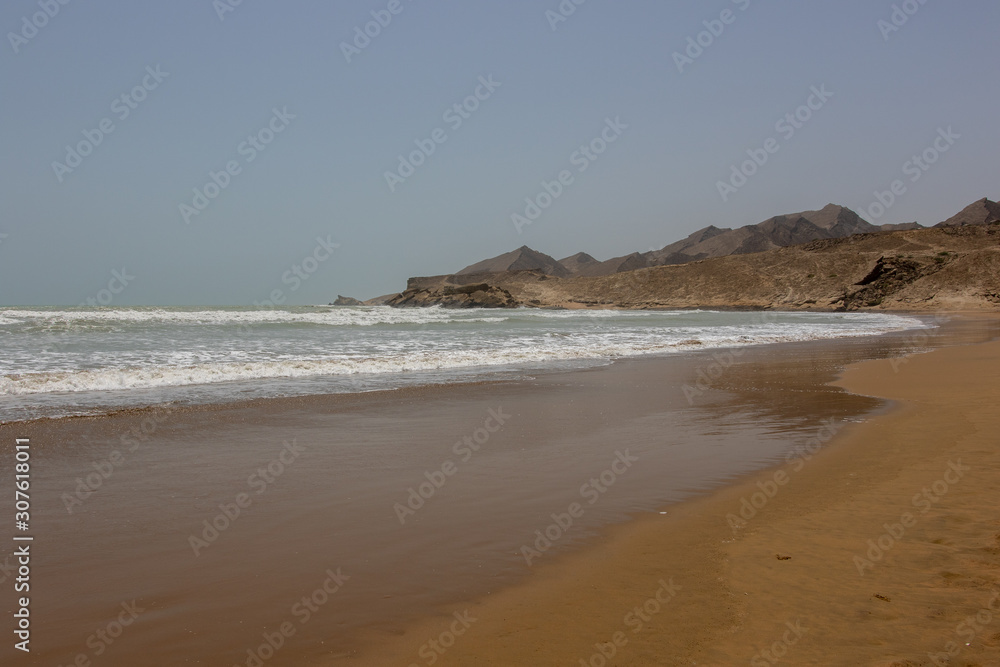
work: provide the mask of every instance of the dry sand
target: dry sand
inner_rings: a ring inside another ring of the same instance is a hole
[[[817,455],[762,472],[703,498],[670,507],[667,515],[644,518],[615,529],[603,544],[543,565],[528,583],[496,594],[480,604],[464,607],[476,621],[458,637],[449,636],[451,618],[428,619],[365,659],[365,664],[428,664],[428,641],[436,637],[451,645],[435,665],[882,665],[1000,665],[1000,408],[1000,342],[942,349],[896,361],[872,361],[850,366],[839,383],[850,391],[900,401],[895,410],[844,430]],[[763,506],[734,530],[745,499]],[[774,495],[763,502],[762,488]]]
[[[0,644],[0,664],[70,665],[81,656],[105,666],[258,665],[246,652],[271,652],[263,640],[289,619],[296,631],[266,663],[268,667],[311,665],[340,656],[357,656],[365,664],[395,664],[369,657],[370,637],[378,647],[447,605],[478,599],[535,577],[518,550],[572,501],[582,502],[579,485],[612,465],[621,449],[640,459],[539,560],[541,564],[600,541],[605,527],[718,487],[741,475],[771,464],[822,419],[857,419],[880,404],[827,385],[848,362],[889,356],[909,346],[910,333],[895,336],[764,346],[739,353],[712,351],[624,361],[600,368],[543,374],[512,382],[448,385],[369,394],[278,399],[0,425],[0,442],[30,436],[33,449],[33,517],[39,536],[32,563],[39,575],[33,582],[34,628],[40,638],[27,660]],[[409,501],[407,489],[428,483],[427,471],[442,471],[447,460],[460,469],[402,526],[393,504]],[[511,416],[468,461],[453,446],[499,410]],[[145,611],[108,649],[90,638],[115,620],[122,603],[134,601]],[[711,390],[687,400],[683,387],[719,357],[738,359]],[[318,589],[329,568],[351,577],[331,598]],[[0,449],[0,477],[13,476],[13,449]],[[0,553],[0,584],[15,563],[10,547]],[[232,504],[241,492],[253,502],[233,520]],[[311,594],[320,610],[307,616],[297,604]],[[13,588],[4,585],[0,609],[12,609]],[[14,511],[12,496],[0,500],[0,514]],[[974,328],[967,333],[980,341],[996,334]],[[285,442],[302,448],[289,461]],[[126,460],[108,470],[115,451]],[[81,493],[82,477],[95,489]]]
[[[27,659],[0,645],[0,664],[72,664],[81,654],[95,665],[247,664],[247,653],[289,618],[297,631],[264,665],[348,665],[685,665],[772,664],[771,646],[790,664],[930,664],[926,653],[962,648],[953,664],[998,664],[999,619],[958,627],[991,601],[998,552],[995,475],[997,345],[969,345],[1000,337],[1000,320],[952,320],[935,332],[750,348],[689,405],[684,388],[717,358],[718,351],[625,361],[597,369],[544,374],[523,381],[434,387],[351,396],[321,396],[186,408],[170,411],[84,503],[69,513],[62,498],[156,411],[0,425],[0,441],[32,437],[34,521],[38,530],[31,601],[38,642]],[[642,459],[530,569],[517,549],[578,495],[579,483],[609,465],[620,448]],[[501,408],[513,417],[404,527],[392,505],[453,453],[456,439],[482,426],[489,410]],[[246,510],[195,556],[189,537],[252,482],[248,475],[271,463],[289,440],[305,450],[266,486]],[[846,374],[850,390],[907,401],[886,416],[882,401],[830,386],[846,366],[926,347],[962,344],[899,364],[878,361]],[[329,567],[351,577],[307,622],[290,606],[323,583]],[[112,645],[93,644],[91,634],[116,622],[120,604],[134,600],[145,611]],[[754,473],[811,437],[830,441],[831,430],[842,430],[816,457]],[[761,506],[734,531],[726,515],[739,516],[744,498]],[[926,514],[912,500],[926,487],[936,494]],[[884,534],[907,512],[914,515],[898,539]],[[13,454],[0,450],[0,474],[10,475]],[[0,601],[7,610],[13,590],[5,585]],[[0,511],[13,513],[13,497],[0,501]],[[884,414],[861,424],[877,408]]]

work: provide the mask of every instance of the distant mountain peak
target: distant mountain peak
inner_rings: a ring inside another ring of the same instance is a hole
[[[592,256],[585,252],[579,252],[570,256],[558,261],[561,263],[570,260],[581,261],[589,263],[598,261]]]
[[[483,273],[498,273],[522,270],[536,270],[549,275],[563,277],[569,276],[571,272],[556,260],[548,255],[541,253],[524,245],[515,250],[471,265],[459,271],[456,275],[465,275]]]
[[[990,224],[995,221],[1000,220],[1000,204],[987,198],[983,198],[974,202],[952,217],[934,226],[937,227],[950,227],[968,225],[983,225]]]
[[[754,225],[747,225],[738,229],[722,228],[711,225],[693,233],[686,238],[645,255],[650,265],[671,265],[720,256],[760,252],[779,247],[794,245],[820,239],[847,236],[858,233],[877,231],[879,229],[866,222],[852,210],[840,205],[830,203],[818,210],[779,215]]]
[[[558,277],[607,275],[660,265],[680,264],[713,257],[760,252],[775,248],[799,244],[820,239],[844,237],[859,233],[879,231],[879,227],[869,224],[849,208],[831,203],[818,210],[778,215],[756,224],[734,229],[710,225],[694,232],[684,239],[658,250],[644,253],[637,252],[600,262],[587,253],[580,252],[558,261],[550,256],[523,245],[515,250],[465,267],[457,275],[531,270]]]
[[[467,277],[473,274],[516,274],[496,277],[510,286],[526,281],[533,285],[545,279],[540,275],[516,275],[528,271],[559,278],[598,277],[667,265],[678,265],[733,255],[749,255],[822,240],[845,239],[854,235],[875,233],[900,234],[897,238],[906,239],[905,231],[924,229],[917,222],[873,226],[849,208],[831,203],[817,210],[779,215],[759,223],[732,229],[710,225],[692,233],[686,238],[657,250],[644,253],[635,252],[601,262],[583,251],[559,260],[524,245],[514,250],[466,267],[456,274],[409,279],[407,292],[428,292],[442,286],[452,291],[443,294],[450,297],[481,292],[493,278]],[[1000,204],[983,197],[936,227],[1000,224]],[[847,247],[872,241],[877,246],[881,239],[860,237],[844,244],[838,241],[818,244],[821,248]],[[488,295],[495,301],[512,302],[511,293],[499,290],[503,293]],[[971,229],[958,237],[990,237],[982,230]],[[674,271],[654,272],[636,282],[643,283],[652,275],[674,275]],[[532,292],[527,302],[538,306],[540,294]],[[397,295],[389,295],[365,303],[383,303]],[[741,260],[738,265],[753,266],[753,259]],[[464,307],[484,300],[461,301]],[[706,264],[734,267],[732,262]],[[995,302],[996,292],[989,292],[987,297]],[[783,258],[785,253],[772,253],[771,257]],[[430,305],[434,301],[426,301],[421,305]],[[703,269],[694,266],[695,273]]]
[[[568,270],[573,275],[579,274],[588,268],[600,264],[600,262],[592,256],[584,252],[579,252],[559,260],[560,264]]]

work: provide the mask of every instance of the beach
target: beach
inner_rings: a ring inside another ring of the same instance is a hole
[[[886,667],[1000,667],[1000,410],[1000,206],[996,181],[995,56],[990,56],[1000,3],[897,0],[881,3],[513,2],[148,2],[28,0],[0,5],[11,54],[1,65],[10,94],[3,98],[5,214],[0,222],[0,657],[0,667],[579,667],[832,665]]]
[[[704,497],[675,506],[664,516],[647,516],[613,530],[601,544],[538,573],[536,580],[468,609],[477,624],[443,656],[442,664],[717,665],[744,664],[859,665],[996,664],[1000,658],[1000,523],[997,519],[1000,477],[1000,453],[997,449],[1000,343],[945,348],[899,360],[868,361],[851,366],[837,383],[849,391],[896,401],[893,410],[844,429],[814,457],[793,455],[786,464],[762,471]],[[409,653],[447,625],[440,619],[414,630]],[[405,650],[384,658],[405,661]]]
[[[667,355],[518,379],[160,409],[129,409],[106,415],[3,424],[0,437],[31,440],[35,498],[33,560],[36,646],[27,664],[372,664],[747,664],[837,664],[887,664],[945,650],[962,618],[989,603],[996,552],[994,426],[996,338],[1000,321],[980,316],[955,319],[936,330]],[[910,502],[923,487],[958,474],[962,476],[923,513]],[[877,558],[865,554],[908,510],[917,520]],[[1000,628],[986,625],[960,657],[982,659]],[[787,657],[765,663],[762,652],[788,639]],[[892,362],[907,353],[944,346],[941,350]],[[13,454],[6,448],[0,469],[13,469]],[[860,573],[854,556],[872,561]]]

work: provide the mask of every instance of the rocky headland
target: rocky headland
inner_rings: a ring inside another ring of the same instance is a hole
[[[462,308],[696,308],[814,310],[1000,310],[1000,204],[984,198],[930,229],[915,223],[877,226],[869,224],[848,208],[831,204],[815,211],[776,216],[759,224],[733,229],[709,226],[661,249],[600,261],[583,252],[559,260],[525,246],[502,255],[473,264],[453,274],[410,278],[403,293],[370,301],[398,307],[440,306]]]

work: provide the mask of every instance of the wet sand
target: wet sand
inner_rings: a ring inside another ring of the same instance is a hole
[[[777,550],[767,532],[783,507],[795,517],[844,485],[833,462],[861,429],[850,426],[888,405],[827,384],[850,362],[894,356],[919,346],[983,341],[998,334],[997,322],[983,319],[956,323],[931,340],[912,335],[762,347],[730,357],[713,353],[628,361],[595,370],[548,374],[518,382],[436,387],[344,397],[316,397],[0,426],[0,438],[31,437],[33,457],[33,652],[28,659],[2,645],[0,659],[26,664],[71,664],[82,655],[96,665],[247,664],[249,649],[272,665],[368,664],[444,664],[577,664],[620,631],[630,633],[610,664],[707,664],[750,661],[746,649],[804,612],[761,610],[777,583],[760,590],[763,573],[744,569],[759,549]],[[807,465],[736,535],[709,507],[737,513],[748,475],[835,433],[837,444]],[[650,598],[670,579],[682,589],[635,634],[622,622],[626,611]],[[780,584],[821,549],[781,543],[791,560],[762,559]],[[453,627],[464,632],[443,655],[424,645]],[[867,490],[886,471],[873,463],[849,482]],[[822,602],[812,570],[799,576],[802,599]],[[121,457],[89,497],[81,485],[106,472],[116,450]],[[894,469],[896,455],[861,447],[862,453]],[[128,626],[115,624],[133,599],[141,610]],[[14,461],[5,446],[0,471],[7,478]],[[731,485],[701,500],[682,502],[725,484]],[[572,526],[548,530],[571,513]],[[918,359],[899,368],[900,378],[918,365]],[[469,609],[476,621],[448,616]],[[826,533],[831,542],[847,544],[846,537]],[[912,530],[932,525],[933,512]],[[0,598],[13,610],[9,588]],[[423,504],[408,491],[424,490]],[[552,536],[549,548],[535,530]],[[6,497],[0,511],[14,511]]]
[[[845,429],[812,459],[797,457],[701,498],[671,507],[668,515],[642,518],[612,530],[599,545],[540,569],[531,581],[467,608],[476,621],[443,655],[439,665],[870,665],[1000,665],[1000,351],[1000,342],[941,349],[895,361],[870,361],[851,366],[837,384],[857,393],[896,400],[894,410]],[[410,636],[364,664],[428,664],[418,658],[419,647],[449,628],[445,618],[415,626]]]

